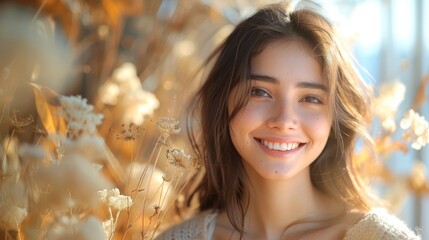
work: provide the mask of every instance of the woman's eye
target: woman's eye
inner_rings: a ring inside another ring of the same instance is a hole
[[[251,94],[252,96],[263,97],[272,97],[267,93],[268,92],[264,90],[259,88],[255,88],[251,89]]]
[[[303,102],[313,103],[317,104],[321,104],[323,102],[321,101],[316,97],[310,96],[308,97],[306,97],[301,100]]]

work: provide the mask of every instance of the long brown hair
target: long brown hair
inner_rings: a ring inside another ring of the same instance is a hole
[[[333,25],[319,13],[310,9],[303,9],[288,11],[284,5],[275,4],[264,7],[240,23],[223,43],[212,54],[206,63],[215,61],[206,80],[193,99],[189,116],[199,117],[200,127],[197,132],[193,121],[188,121],[190,139],[196,153],[205,167],[205,173],[195,192],[199,199],[201,211],[209,209],[221,212],[226,211],[231,223],[238,232],[243,235],[244,218],[247,208],[245,199],[248,195],[245,186],[246,176],[240,156],[234,147],[229,132],[229,123],[241,108],[246,105],[249,91],[250,68],[252,57],[263,50],[268,43],[279,39],[303,41],[310,47],[321,65],[322,75],[329,89],[329,102],[334,118],[332,126],[332,133],[322,153],[310,166],[311,179],[314,186],[321,191],[343,202],[348,209],[368,210],[370,196],[353,164],[353,152],[358,137],[372,149],[373,142],[367,131],[366,120],[370,114],[372,98],[365,83],[360,76],[356,68],[354,59],[345,47]],[[237,104],[229,116],[227,108],[227,101],[232,89],[240,83],[244,83],[242,88],[238,91]]]

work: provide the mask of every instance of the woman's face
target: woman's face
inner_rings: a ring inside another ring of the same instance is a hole
[[[307,168],[319,156],[326,144],[331,128],[332,118],[328,104],[328,96],[327,87],[322,80],[320,65],[303,44],[297,41],[278,40],[267,45],[264,50],[253,58],[251,62],[251,89],[249,93],[249,102],[232,120],[230,124],[230,132],[233,144],[241,156],[247,172],[251,171],[267,179],[288,179]],[[230,115],[235,106],[235,96],[238,85],[232,91],[228,100],[228,110]]]

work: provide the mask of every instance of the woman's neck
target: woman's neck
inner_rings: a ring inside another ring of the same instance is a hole
[[[289,227],[301,222],[316,221],[320,221],[331,218],[340,212],[338,205],[333,199],[324,194],[319,191],[312,185],[309,174],[309,168],[290,179],[284,180],[268,180],[249,172],[249,179],[252,179],[248,185],[249,195],[248,201],[249,207],[245,217],[245,232],[249,235],[266,239],[279,239]]]

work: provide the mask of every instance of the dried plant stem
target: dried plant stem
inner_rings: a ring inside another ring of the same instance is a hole
[[[34,22],[40,14],[44,7],[47,1],[48,0],[44,0],[38,9],[35,15],[32,20],[33,24]]]
[[[113,215],[111,207],[109,207],[109,211],[111,224],[111,233],[110,231],[109,238],[107,239],[112,240],[114,238],[114,234],[116,230],[116,225],[121,211],[118,211],[116,214],[115,218],[113,218]]]
[[[51,214],[49,210],[47,210],[46,213],[42,213],[41,216],[42,217],[40,227],[40,238],[38,239],[44,239],[41,237],[45,235],[47,231],[47,227],[49,223],[50,219],[50,217],[49,215]]]
[[[149,157],[149,160],[144,169],[141,175],[140,175],[138,183],[136,187],[136,190],[140,189],[144,178],[147,172],[149,166],[153,157],[154,156],[157,149],[159,146],[159,150],[157,155],[159,155],[160,149],[159,143],[161,138],[161,136],[157,139],[156,144],[157,145],[153,148],[151,153]]]
[[[159,226],[159,222],[160,224],[162,222],[164,217],[165,217],[165,214],[167,211],[171,206],[174,200],[173,198],[171,201],[164,210],[164,214],[159,214],[158,217],[158,227],[157,225],[154,231],[154,233]],[[181,193],[187,185],[188,185],[192,178],[193,174],[190,174],[188,178],[177,193]],[[174,188],[173,189],[173,193],[177,187],[179,180],[180,179],[178,179]],[[164,196],[163,202],[160,199],[159,206],[163,206],[160,204],[164,204],[165,198]],[[166,192],[165,196],[167,196],[167,194]],[[167,189],[167,192],[168,192],[169,189]]]
[[[11,134],[9,138],[8,139],[6,146],[3,151],[1,160],[0,167],[2,170],[4,174],[6,170],[4,167],[7,167],[2,165],[6,165],[6,159],[7,153],[11,140],[13,137],[15,133],[15,129],[13,129]]]
[[[134,160],[136,159],[133,158],[132,147],[131,141],[129,141],[130,155],[130,161],[129,172],[126,185],[127,192],[132,192],[132,190],[130,186],[130,178],[131,180],[132,171],[134,167],[134,162],[135,162]]]
[[[36,141],[35,146],[38,146],[40,142],[42,135],[39,135]]]
[[[156,169],[156,166],[158,162],[160,153],[162,148],[162,146],[160,145],[158,150],[157,155],[155,159],[155,163],[154,163],[152,171],[150,175],[148,185],[145,196],[143,201],[142,218],[142,236],[144,236],[144,216],[146,207],[146,201],[148,197],[149,190],[151,185],[151,182],[153,174]]]
[[[146,129],[145,125],[144,127],[143,125],[143,130],[142,134],[140,138],[141,139],[137,149],[136,151],[136,155],[135,156],[137,157],[139,153],[142,148],[143,144],[143,142],[146,132],[145,128]]]
[[[159,197],[158,204],[160,206],[162,206],[161,203],[163,190],[164,188],[165,181],[163,180],[162,184],[161,185],[161,189]]]
[[[162,188],[163,183],[161,183],[155,192],[152,197],[148,202],[147,205],[143,206],[145,210],[149,205],[154,199],[156,195]],[[162,196],[162,190],[160,193],[160,196]]]
[[[17,230],[17,236],[18,240],[22,240],[21,232],[20,223],[19,225],[17,221],[16,220]]]
[[[2,112],[0,116],[0,124],[2,122],[6,112],[6,110],[8,106],[8,105],[6,102],[3,106],[3,108]]]
[[[131,194],[133,192],[131,187],[130,185],[130,181],[133,169],[134,169],[134,166],[135,158],[133,158],[132,153],[132,145],[130,140],[129,144],[130,150],[130,159],[131,163],[130,164],[128,177],[126,186],[127,192],[129,192]],[[130,215],[130,208],[127,208],[127,223],[126,225],[127,227],[121,239],[124,239],[126,235],[130,228],[129,225]],[[136,192],[138,192],[137,190]],[[141,147],[141,144],[140,145]],[[136,155],[137,157],[137,154]]]

